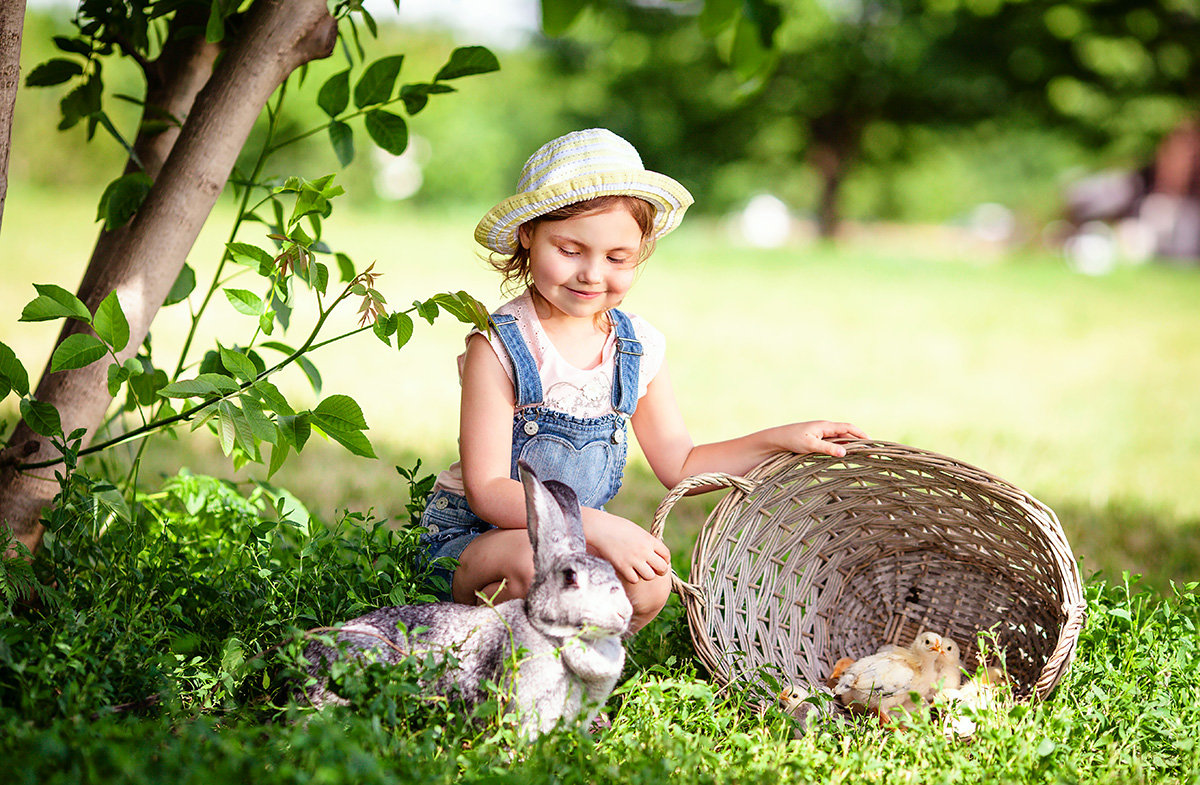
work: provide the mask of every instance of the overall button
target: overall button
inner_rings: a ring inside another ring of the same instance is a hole
[[[430,524],[426,526],[426,530],[429,534],[433,535],[434,534],[438,534],[440,530],[437,525]]]
[[[620,444],[624,442],[625,438],[625,433],[623,429],[617,429],[612,432],[611,441],[615,444]]]
[[[538,433],[539,429],[537,422],[531,420],[526,422],[523,427],[525,433],[530,436],[536,435]]]
[[[434,506],[436,509],[443,510],[447,508],[449,504],[449,500],[444,497],[438,497],[434,502]]]

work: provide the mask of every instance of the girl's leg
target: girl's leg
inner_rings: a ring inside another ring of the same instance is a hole
[[[533,577],[533,555],[527,529],[493,529],[479,535],[463,551],[453,577],[452,596],[455,602],[471,605],[478,604],[477,593],[481,594],[495,604],[516,598],[523,598],[526,594]]]

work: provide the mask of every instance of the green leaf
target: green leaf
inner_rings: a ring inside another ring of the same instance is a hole
[[[347,282],[351,280],[355,277],[355,268],[353,262],[347,254],[339,252],[334,255],[338,265],[341,282]]]
[[[313,418],[324,430],[351,431],[368,429],[359,404],[347,395],[336,394],[330,396],[319,403],[312,411]]]
[[[301,367],[308,379],[315,393],[320,394],[322,386],[322,378],[316,366],[306,357],[300,356],[296,361]]]
[[[93,328],[98,336],[116,352],[123,350],[129,342],[129,324],[124,314],[115,289],[98,305],[93,321]]]
[[[361,76],[354,89],[354,100],[356,107],[361,108],[376,104],[387,102],[390,98],[404,58],[404,55],[394,55],[381,58],[370,65]]]
[[[326,114],[332,118],[340,114],[347,108],[349,101],[349,83],[350,71],[348,69],[330,77],[322,86],[318,92],[317,101],[318,105]]]
[[[406,122],[402,117],[377,108],[364,116],[364,125],[371,139],[381,148],[394,155],[401,155],[408,145],[408,131]]]
[[[66,317],[90,323],[92,319],[91,314],[81,301],[74,295],[61,287],[51,284],[33,284],[39,296],[25,306],[19,321],[42,321]]]
[[[252,388],[263,400],[267,408],[280,414],[289,415],[294,415],[294,410],[283,395],[274,384],[264,378],[255,382]]]
[[[138,404],[148,406],[158,401],[159,391],[166,387],[168,380],[166,372],[160,369],[155,369],[140,375],[135,375],[131,372],[129,383],[129,388]]]
[[[455,293],[443,293],[436,295],[432,299],[462,322],[471,324],[482,330],[486,330],[488,323],[488,314],[486,308],[477,300],[465,291],[461,290]]]
[[[251,244],[234,242],[226,245],[231,258],[237,264],[258,269],[260,275],[268,275],[275,265],[275,257],[266,251]]]
[[[341,444],[352,453],[366,458],[378,458],[367,437],[361,431],[341,432],[328,430],[322,427],[321,429],[330,437]],[[314,420],[314,424],[320,427],[321,422]]]
[[[26,87],[41,87],[52,86],[64,83],[73,77],[83,73],[82,66],[76,61],[59,58],[55,58],[37,66],[29,73],[25,83]]]
[[[451,93],[456,92],[454,88],[447,84],[438,84],[434,82],[429,83],[407,84],[400,88],[400,98],[404,103],[404,110],[413,115],[425,108],[425,104],[429,103],[429,96],[439,93]]]
[[[271,451],[267,479],[270,479],[283,465],[290,453],[290,446],[282,435],[274,443]]]
[[[71,90],[60,102],[60,110],[62,114],[62,119],[58,126],[59,131],[73,127],[82,119],[100,111],[103,86],[97,72],[93,72],[86,82]]]
[[[277,423],[288,444],[294,446],[297,452],[301,452],[311,433],[311,415],[307,412],[294,415],[280,415],[277,419]]]
[[[9,391],[14,391],[21,396],[29,395],[29,384],[27,371],[17,357],[11,348],[0,342],[0,382],[3,386],[4,393],[0,398],[6,397]]]
[[[391,344],[389,336],[395,332],[395,326],[396,322],[394,316],[384,315],[380,315],[375,321],[372,327],[374,334],[384,343],[390,347]]]
[[[275,426],[264,413],[261,404],[251,396],[243,394],[239,398],[252,434],[258,440],[272,443],[276,442],[277,434]]]
[[[253,362],[242,352],[224,347],[219,348],[221,361],[225,368],[237,378],[243,381],[252,380],[259,374]]]
[[[36,433],[48,438],[62,435],[61,422],[57,409],[49,403],[36,401],[28,398],[22,398],[20,404],[21,416],[28,426]]]
[[[226,297],[235,310],[243,314],[251,316],[258,316],[263,313],[264,303],[256,294],[244,289],[226,288],[224,292]]]
[[[348,124],[338,121],[330,122],[328,132],[333,150],[341,166],[346,167],[353,161],[355,154],[353,131]]]
[[[564,35],[579,15],[585,6],[591,3],[587,0],[541,0],[541,22],[543,32],[550,37],[558,37]]]
[[[221,401],[216,406],[215,413],[217,424],[217,430],[223,454],[227,456],[232,452],[236,439],[236,431],[231,411],[226,412],[233,407],[226,401]]]
[[[405,313],[395,313],[396,321],[396,333],[397,349],[402,348],[412,337],[414,330],[414,321]]]
[[[55,349],[51,357],[50,372],[79,369],[89,365],[107,354],[107,349],[102,341],[93,335],[81,333],[75,333],[66,337]]]
[[[218,416],[221,423],[223,450],[225,445],[225,423],[229,423],[232,427],[233,440],[252,460],[259,461],[259,453],[251,427],[244,412],[237,406],[226,399],[218,403]]]
[[[111,231],[124,224],[137,212],[153,185],[153,180],[143,172],[139,171],[119,177],[108,185],[100,199],[96,220],[104,222],[104,230]]]
[[[163,306],[169,306],[185,300],[196,287],[196,278],[194,270],[185,262],[171,289],[164,300]]]
[[[760,28],[743,15],[736,25],[730,57],[731,66],[740,78],[747,81],[767,70],[775,61],[774,50],[764,47],[761,41]]]
[[[709,38],[713,38],[734,23],[742,4],[742,0],[705,0],[704,4],[697,21],[701,33]]]
[[[91,46],[84,40],[77,38],[71,38],[64,36],[54,36],[52,40],[55,46],[61,51],[75,54],[79,54],[85,57],[90,57],[92,53]]]
[[[208,379],[199,377],[195,379],[183,380],[166,385],[159,390],[158,394],[163,397],[173,398],[208,397],[219,394],[218,387]],[[203,376],[212,376],[208,374]]]
[[[501,67],[495,55],[484,46],[468,46],[455,49],[447,63],[441,68],[436,76],[435,81],[449,80],[467,76],[497,71]],[[545,13],[546,0],[543,0],[543,13]],[[556,4],[551,0],[550,5]],[[573,5],[580,6],[579,2]]]
[[[113,363],[109,365],[107,372],[107,388],[110,396],[115,396],[124,382],[130,378],[129,369],[117,363]]]
[[[425,319],[429,324],[433,324],[439,312],[439,308],[435,299],[432,298],[426,301],[414,301],[413,305],[416,307],[417,312],[420,317]]]

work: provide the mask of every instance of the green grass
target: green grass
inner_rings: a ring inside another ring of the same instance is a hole
[[[1200,603],[1193,580],[1200,562],[1200,498],[1192,491],[1200,464],[1200,332],[1194,328],[1200,281],[1194,270],[1152,266],[1092,279],[1074,274],[1052,255],[1033,251],[1004,255],[943,230],[875,230],[835,248],[803,243],[771,252],[737,246],[716,221],[690,220],[648,263],[627,304],[665,331],[681,406],[697,440],[719,439],[789,420],[822,417],[854,420],[876,438],[905,442],[974,463],[1028,490],[1058,511],[1087,579],[1089,614],[1077,660],[1051,700],[991,716],[971,743],[948,739],[928,722],[897,734],[866,725],[829,726],[794,739],[791,719],[748,695],[711,684],[694,658],[678,601],[632,641],[626,679],[609,705],[614,726],[598,736],[567,728],[527,746],[494,717],[477,726],[413,700],[409,681],[388,686],[354,712],[331,712],[296,723],[279,688],[288,671],[287,647],[274,659],[249,656],[290,639],[296,631],[383,604],[416,600],[407,560],[413,532],[392,527],[407,519],[408,487],[392,467],[417,461],[434,471],[453,459],[457,414],[454,356],[462,347],[462,328],[448,322],[423,326],[399,355],[368,336],[315,355],[328,392],[350,393],[362,403],[380,461],[362,461],[333,445],[312,444],[273,479],[331,526],[299,530],[274,522],[255,486],[173,478],[181,467],[245,481],[263,470],[232,471],[207,433],[153,441],[140,475],[149,494],[136,524],[114,524],[101,535],[82,498],[64,510],[34,568],[56,591],[47,605],[0,605],[0,751],[18,781],[241,782],[774,782],[787,780],[955,782],[1199,782]],[[446,216],[382,207],[358,213],[338,212],[325,225],[330,244],[386,273],[379,286],[394,304],[461,287],[496,305],[497,285],[469,242],[475,212]],[[0,244],[7,265],[0,303],[14,317],[41,281],[75,286],[90,248],[93,206],[72,195],[38,192],[12,184]],[[614,512],[646,522],[664,492],[636,453]],[[686,569],[691,543],[715,496],[681,501],[666,528],[677,569]],[[54,328],[9,319],[0,334],[35,373],[50,349]],[[171,365],[187,322],[185,306],[175,306],[155,322],[154,344],[162,365]],[[251,329],[219,300],[201,342],[243,340]],[[223,207],[189,259],[205,282],[221,246]],[[302,377],[280,381],[303,402]]]

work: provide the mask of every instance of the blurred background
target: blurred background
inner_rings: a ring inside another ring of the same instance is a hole
[[[501,71],[463,80],[411,120],[409,149],[397,157],[364,146],[344,171],[322,133],[272,159],[278,175],[336,175],[347,191],[326,223],[326,240],[363,267],[375,261],[387,299],[397,304],[464,288],[493,308],[505,299],[471,236],[478,217],[512,191],[522,162],[544,141],[576,128],[606,126],[635,143],[648,167],[678,179],[697,197],[681,229],[661,242],[626,303],[665,332],[680,404],[697,441],[718,440],[790,420],[850,419],[876,438],[913,444],[977,465],[1029,491],[1057,511],[1087,575],[1138,571],[1158,585],[1196,579],[1200,562],[1200,93],[1198,12],[1194,5],[1163,0],[1070,2],[799,0],[745,5],[780,11],[770,49],[712,20],[717,1],[597,0],[547,37],[538,0],[367,2],[379,25],[378,40],[364,42],[370,57],[404,53],[402,80],[429,80],[458,44],[486,44],[500,58]],[[334,445],[313,444],[271,481],[289,488],[322,518],[346,506],[404,520],[406,488],[393,466],[441,470],[455,455],[458,417],[455,366],[465,330],[445,319],[418,332],[400,354],[365,335],[314,355],[328,393],[347,392],[361,402],[380,461],[357,459]],[[125,164],[126,151],[108,139],[87,142],[83,126],[57,132],[59,91],[23,87],[18,96],[3,228],[0,334],[36,376],[53,346],[55,328],[15,321],[35,282],[76,287],[96,236],[98,196]],[[241,480],[266,474],[260,466],[233,471],[209,433],[158,438],[146,454],[145,483],[184,467]],[[51,37],[71,33],[72,4],[29,1],[21,73],[56,55]],[[326,122],[312,97],[346,62],[338,55],[310,65],[282,122],[298,133]],[[647,523],[663,491],[636,453],[613,511]],[[188,260],[202,282],[212,277],[234,210],[221,202]],[[682,569],[698,526],[717,499],[701,496],[677,507],[666,537]],[[230,309],[208,316],[200,344],[248,338],[254,322]],[[187,330],[187,313],[178,305],[154,322],[154,348],[169,355]],[[141,95],[137,71],[106,65],[106,88],[114,94]],[[113,101],[113,123],[130,131],[138,108]],[[302,376],[281,383],[310,398]]]

